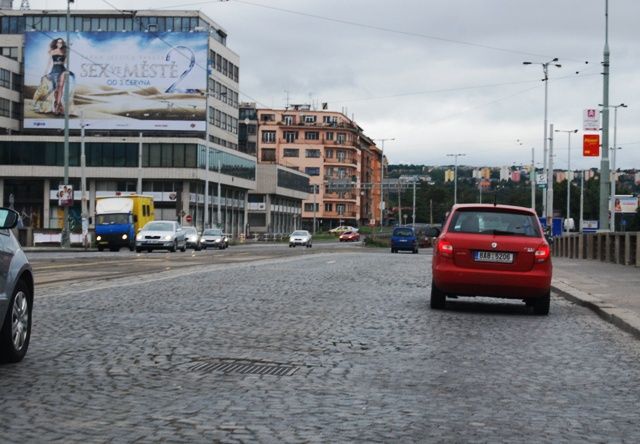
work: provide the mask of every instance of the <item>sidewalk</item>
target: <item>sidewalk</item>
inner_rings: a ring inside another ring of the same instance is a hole
[[[553,257],[553,270],[552,291],[578,304],[588,307],[604,319],[640,339],[640,268],[592,260],[584,260]]]

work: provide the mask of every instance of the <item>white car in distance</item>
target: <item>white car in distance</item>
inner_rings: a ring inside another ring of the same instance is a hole
[[[296,230],[290,235],[289,242],[289,246],[290,248],[294,247],[298,245],[303,246],[310,248],[312,247],[312,236],[310,232],[305,230]]]

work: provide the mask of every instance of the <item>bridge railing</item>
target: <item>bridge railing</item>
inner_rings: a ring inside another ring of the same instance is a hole
[[[552,247],[553,256],[575,259],[586,259],[640,267],[640,232],[617,232],[613,233],[591,233],[587,234],[573,233],[565,234],[555,238]]]

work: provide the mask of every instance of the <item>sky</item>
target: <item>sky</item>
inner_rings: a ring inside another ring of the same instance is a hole
[[[451,165],[454,159],[446,154],[465,154],[457,159],[460,165],[495,166],[530,164],[533,147],[537,166],[542,166],[544,131],[544,88],[542,64],[557,57],[561,67],[549,66],[547,121],[560,131],[580,130],[575,134],[556,132],[553,139],[555,169],[566,169],[570,160],[572,169],[600,167],[600,157],[582,157],[583,111],[603,103],[602,61],[605,37],[605,0],[280,0],[233,0],[225,1],[137,0],[135,9],[199,9],[228,32],[227,46],[240,56],[240,99],[266,107],[283,108],[287,103],[319,105],[326,101],[330,110],[345,112],[373,139],[395,139],[384,141],[384,152],[391,164]],[[636,0],[609,0],[609,44],[611,55],[609,105],[627,104],[628,108],[617,108],[617,168],[640,168],[640,31],[640,2]],[[73,9],[131,9],[131,4],[122,0],[76,0]],[[59,0],[30,0],[31,9],[65,9],[67,2]],[[614,112],[610,112],[610,146],[613,146]]]

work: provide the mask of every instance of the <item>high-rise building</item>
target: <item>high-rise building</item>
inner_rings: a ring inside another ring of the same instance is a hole
[[[68,148],[68,183],[74,187],[74,200],[69,212],[73,226],[79,226],[82,146],[86,154],[85,172],[90,216],[94,213],[96,196],[137,192],[153,195],[158,219],[171,219],[199,227],[217,225],[235,236],[247,230],[247,195],[256,185],[256,158],[245,146],[239,150],[238,138],[239,56],[227,46],[227,32],[219,25],[199,11],[148,10],[136,11],[105,10],[97,11],[72,10],[68,21],[65,10],[3,10],[0,19],[0,182],[0,204],[11,205],[22,214],[25,225],[38,229],[61,228],[63,211],[57,196],[59,187],[64,185],[65,144]],[[69,113],[69,136],[65,137],[65,112]],[[65,82],[69,85],[69,106],[66,110]]]

